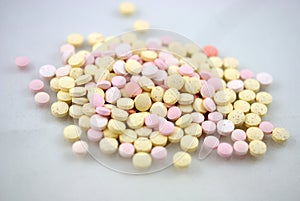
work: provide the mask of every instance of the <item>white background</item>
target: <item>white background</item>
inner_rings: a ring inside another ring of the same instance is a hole
[[[0,62],[1,121],[0,158],[0,200],[65,200],[165,200],[249,200],[284,200],[295,201],[300,199],[300,187],[299,120],[299,85],[300,7],[299,1],[240,1],[236,0],[218,1],[185,1],[177,2],[169,0],[161,1],[135,1],[138,10],[133,17],[123,17],[118,12],[119,1],[75,0],[71,1],[11,0],[0,0],[0,42],[1,47]],[[178,171],[172,167],[154,174],[139,176],[131,176],[117,173],[101,166],[90,158],[80,159],[73,156],[70,144],[63,140],[62,129],[68,123],[51,117],[49,109],[40,109],[34,104],[33,97],[27,86],[30,80],[38,77],[38,69],[41,65],[49,63],[57,66],[61,65],[58,48],[64,43],[67,35],[72,32],[79,32],[86,36],[91,32],[101,32],[106,36],[119,34],[132,29],[133,22],[140,18],[148,20],[153,28],[161,28],[171,30],[186,36],[200,45],[212,44],[218,47],[221,56],[233,56],[239,59],[242,68],[249,68],[257,73],[263,71],[270,72],[274,78],[274,84],[267,90],[272,93],[274,101],[265,119],[271,121],[277,126],[289,128],[291,138],[287,144],[280,146],[270,142],[267,153],[263,160],[239,159],[223,160],[213,154],[206,161],[198,161],[194,156],[192,166],[188,169]],[[32,60],[29,70],[21,71],[14,66],[14,58],[20,55],[26,55]]]

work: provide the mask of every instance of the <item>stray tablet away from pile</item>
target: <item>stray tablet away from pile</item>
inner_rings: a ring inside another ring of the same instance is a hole
[[[271,138],[275,143],[285,143],[289,137],[289,133],[285,128],[276,127],[264,118],[268,111],[268,107],[273,101],[272,95],[265,88],[273,82],[272,76],[264,72],[256,74],[248,69],[238,70],[240,63],[235,57],[219,57],[217,47],[209,45],[201,48],[191,41],[184,42],[177,38],[178,34],[154,29],[153,36],[146,38],[141,36],[141,31],[130,32],[114,37],[106,37],[99,33],[94,32],[87,36],[87,42],[81,34],[73,33],[67,37],[67,43],[62,45],[59,50],[62,60],[62,67],[57,67],[50,64],[41,65],[39,73],[42,80],[37,79],[30,81],[29,88],[35,95],[35,101],[40,105],[45,105],[50,102],[50,96],[44,91],[44,82],[49,84],[51,90],[57,94],[51,104],[51,113],[58,118],[69,116],[74,119],[74,124],[66,126],[63,133],[64,138],[72,144],[72,149],[75,155],[84,156],[90,153],[90,145],[98,143],[99,151],[106,155],[118,155],[126,160],[131,160],[132,166],[138,171],[146,171],[151,168],[153,164],[159,164],[171,158],[171,162],[167,166],[171,164],[180,169],[189,167],[196,152],[201,160],[214,150],[220,158],[243,157],[247,155],[257,158],[262,158],[267,151],[267,138]],[[120,5],[120,12],[125,15],[130,15],[134,13],[136,6],[126,3]],[[147,23],[139,21],[135,25],[134,30],[143,30],[152,33]],[[168,145],[174,145],[178,147],[177,153],[169,153]],[[21,62],[15,61],[18,66],[27,66]],[[87,49],[82,49],[86,42],[90,45]]]

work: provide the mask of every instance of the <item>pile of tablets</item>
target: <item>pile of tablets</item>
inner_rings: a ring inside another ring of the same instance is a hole
[[[86,141],[80,139],[85,132],[90,143],[99,143],[100,151],[106,154],[118,154],[122,157],[131,159],[134,167],[138,169],[146,169],[150,167],[153,160],[164,160],[167,156],[168,151],[165,147],[171,143],[180,145],[181,150],[173,155],[173,165],[180,168],[188,167],[192,160],[190,153],[199,150],[199,141],[203,137],[203,147],[211,150],[215,149],[220,157],[229,158],[233,155],[243,156],[249,153],[255,157],[261,157],[267,152],[267,144],[263,141],[269,134],[276,143],[284,143],[289,137],[288,131],[283,128],[274,128],[271,122],[262,121],[262,117],[267,114],[268,106],[272,101],[272,95],[263,90],[272,83],[272,76],[267,73],[259,73],[255,76],[253,72],[248,69],[238,70],[239,61],[232,57],[222,58],[218,56],[218,50],[212,46],[206,46],[201,49],[194,43],[183,44],[170,36],[152,37],[145,40],[139,39],[133,31],[117,37],[105,37],[99,33],[92,33],[87,37],[87,41],[90,46],[88,50],[80,49],[84,42],[84,37],[77,33],[67,36],[67,44],[61,45],[60,52],[63,66],[58,68],[48,64],[41,67],[39,73],[42,78],[49,81],[51,90],[57,93],[57,100],[51,104],[51,111],[54,116],[59,118],[69,116],[78,120],[78,124],[70,125],[64,128],[64,138],[72,143],[73,153],[80,155],[86,155],[90,147]],[[35,94],[35,101],[42,106],[50,102],[50,97],[46,92],[42,92],[44,85],[43,80],[32,80],[28,86]],[[132,14],[136,8],[131,5],[122,5],[119,10],[126,15]],[[16,62],[22,67],[28,65],[28,60],[19,57]],[[138,22],[135,28],[143,30],[149,28],[145,24]],[[232,143],[225,142],[225,138],[230,138]]]

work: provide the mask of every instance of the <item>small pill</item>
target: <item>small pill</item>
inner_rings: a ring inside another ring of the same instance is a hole
[[[237,141],[245,141],[246,139],[246,132],[244,130],[240,129],[235,129],[231,134],[231,138],[234,142]]]
[[[43,90],[44,86],[44,82],[38,79],[36,79],[32,80],[29,84],[29,89],[33,92],[38,92],[42,90]]]
[[[69,44],[62,44],[64,45],[60,46],[60,53],[62,54],[67,51],[69,52],[73,52],[74,54],[75,50],[75,47],[73,45]]]
[[[135,12],[135,8],[136,9],[134,4],[131,2],[124,2],[120,4],[119,9],[121,14],[126,15],[131,15]]]
[[[134,146],[130,143],[121,143],[119,147],[119,155],[125,158],[129,158],[133,156],[135,151],[135,150]]]
[[[68,114],[69,108],[68,104],[64,102],[60,101],[56,101],[58,102],[54,102],[51,106],[51,110],[52,114],[56,117],[64,117]]]
[[[248,69],[244,69],[240,71],[240,76],[242,80],[244,80],[249,79],[254,77],[254,73],[250,70]]]
[[[136,96],[134,100],[134,104],[136,109],[142,112],[149,110],[152,104],[152,102],[149,96],[150,95],[144,94],[140,94]]]
[[[150,26],[148,22],[144,20],[139,20],[135,21],[135,22],[133,26],[135,27],[133,27],[135,31],[138,31],[143,32],[150,28]]]
[[[264,121],[259,124],[259,128],[265,133],[263,134],[272,134],[272,132],[274,128],[273,124],[272,123],[267,121]]]
[[[91,97],[90,101],[91,105],[96,108],[97,107],[102,107],[104,105],[105,101],[103,97],[99,94],[95,94]]]
[[[92,46],[98,43],[102,43],[104,40],[104,36],[102,34],[93,32],[94,33],[91,33],[89,34],[87,39],[89,44],[90,45]]]
[[[156,160],[162,160],[166,158],[167,156],[167,149],[165,147],[161,146],[158,146],[154,147],[151,151],[151,157]]]
[[[38,92],[35,96],[34,98],[36,103],[40,105],[41,106],[47,105],[49,103],[50,99],[50,97],[48,93],[44,92]]]
[[[226,120],[220,120],[217,124],[217,132],[221,135],[227,136],[231,134],[234,129],[235,126],[234,125],[232,121],[228,120],[224,119]]]
[[[95,130],[91,128],[87,131],[87,136],[90,141],[95,142],[99,142],[103,137],[103,133],[100,131]]]
[[[134,142],[134,146],[137,152],[145,152],[149,153],[150,152],[152,147],[152,143],[148,138],[144,137],[141,137],[137,138]]]
[[[72,146],[73,153],[76,155],[85,156],[88,152],[88,144],[84,141],[80,140],[75,142],[74,142]]]
[[[56,71],[56,67],[55,67],[52,65],[42,65],[44,66],[40,67],[39,72],[40,76],[46,79],[49,79],[55,76]]]
[[[244,88],[244,82],[240,80],[232,80],[227,83],[227,87],[231,89],[236,92],[241,92]]]
[[[199,140],[195,137],[191,135],[186,135],[182,137],[180,141],[180,146],[183,151],[192,152],[196,151],[198,147],[199,143]]]
[[[273,80],[273,78],[270,74],[262,72],[263,73],[258,73],[256,76],[257,81],[263,86],[268,86],[272,84]]]
[[[274,128],[272,132],[272,138],[275,142],[279,143],[283,143],[287,141],[290,135],[287,129],[283,128]]]
[[[266,92],[265,92],[261,91],[263,92],[258,92],[256,95],[256,101],[263,104],[268,105],[272,103],[272,95]]]
[[[96,86],[100,88],[105,90],[111,87],[111,82],[110,82],[106,80],[99,80],[101,81],[97,82]]]
[[[160,121],[158,117],[159,116],[155,114],[152,114],[148,115],[145,119],[145,125],[149,128],[155,128],[159,126]]]
[[[29,60],[26,56],[19,56],[15,59],[15,63],[17,66],[18,67],[22,69],[27,67],[28,66],[30,61]]]
[[[74,142],[80,139],[82,132],[81,128],[79,126],[75,125],[69,125],[64,128],[64,138],[69,141],[72,142]]]
[[[201,87],[201,91],[200,92],[203,98],[207,98],[207,97],[211,98],[214,97],[215,93],[215,89],[212,85],[206,84]]]
[[[192,67],[185,65],[184,65],[180,67],[178,71],[181,75],[186,76],[184,75],[189,76],[190,76],[194,73],[194,69]]]
[[[105,117],[103,117],[97,114],[96,114],[92,116],[91,115],[90,122],[91,128],[93,128],[95,130],[103,130],[106,126],[108,123],[108,119]]]
[[[232,156],[233,150],[233,149],[232,145],[231,145],[227,143],[220,143],[217,148],[217,151],[218,155],[224,158],[228,158]]]
[[[71,68],[71,67],[67,65],[68,66],[65,66],[61,67],[56,70],[56,77],[60,78],[61,77],[68,76],[70,72]]]
[[[212,100],[214,99],[209,98],[205,98],[203,101],[203,105],[206,110],[210,112],[214,112],[216,109],[216,105],[214,101]]]
[[[192,122],[196,123],[201,124],[205,119],[204,115],[198,112],[193,112],[192,114],[191,112]]]
[[[116,139],[108,137],[104,137],[99,143],[99,145],[100,151],[106,154],[111,154],[115,153],[118,149],[118,141]]]
[[[208,45],[206,47],[205,45],[202,49],[203,52],[209,57],[216,56],[218,55],[218,51],[216,47]]]
[[[58,82],[60,89],[65,91],[69,91],[70,89],[75,87],[75,80],[71,77],[66,76],[59,78]]]
[[[168,111],[167,116],[169,120],[174,121],[178,119],[178,117],[179,119],[182,113],[181,110],[177,107],[175,106],[173,106],[169,108]]]
[[[197,138],[201,136],[202,134],[202,128],[199,124],[195,123],[191,123],[190,125],[185,128],[184,129],[185,134],[187,135],[191,135],[197,137]]]
[[[97,114],[104,116],[110,116],[111,112],[111,110],[107,108],[100,106],[101,107],[96,107],[96,110],[95,110]]]
[[[212,112],[208,114],[208,120],[213,121],[211,122],[217,123],[224,118],[222,113],[218,112]]]
[[[167,136],[173,133],[174,129],[174,125],[173,123],[169,121],[165,121],[165,122],[159,124],[159,132],[164,135]]]
[[[112,87],[108,89],[107,89],[105,93],[105,98],[106,102],[113,104],[115,104],[120,97],[121,99],[121,94],[120,90],[116,87]]]
[[[248,143],[244,141],[236,141],[235,143],[234,141],[233,147],[234,153],[239,156],[242,156],[247,154],[248,152]]]
[[[112,85],[118,88],[122,88],[124,87],[126,83],[126,79],[122,76],[117,76],[113,77],[111,81]]]
[[[192,157],[188,153],[180,151],[181,152],[176,152],[173,157],[173,163],[174,167],[179,168],[185,168],[189,167],[192,161]]]
[[[262,140],[264,136],[264,134],[260,128],[256,127],[251,127],[246,130],[247,139],[249,142],[255,140]]]
[[[212,136],[206,136],[204,139],[203,143],[204,143],[203,145],[208,148],[211,149],[216,149],[218,147],[219,143],[219,139],[217,137],[210,135]]]
[[[257,158],[260,158],[264,156],[267,150],[267,146],[266,145],[263,141],[259,140],[254,140],[249,143],[249,151],[251,155]]]
[[[76,47],[81,46],[83,44],[84,40],[82,35],[75,33],[71,34],[67,37],[67,42],[72,45]]]
[[[150,167],[152,163],[152,159],[150,155],[150,154],[142,152],[141,152],[134,154],[134,155],[132,159],[133,166],[138,169],[146,169],[150,168]]]
[[[207,121],[202,122],[201,127],[202,125],[203,132],[206,134],[214,134],[216,131],[217,126],[216,125],[213,121],[205,120]]]

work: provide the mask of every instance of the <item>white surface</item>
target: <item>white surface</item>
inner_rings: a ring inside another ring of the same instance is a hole
[[[224,1],[183,1],[179,3],[170,0],[164,1],[136,1],[137,13],[131,17],[121,17],[118,12],[118,1],[50,1],[28,0],[24,1],[0,0],[1,69],[0,80],[1,103],[0,108],[1,113],[0,168],[0,200],[74,200],[150,200],[229,200],[284,200],[295,201],[300,199],[300,187],[299,121],[299,90],[296,85],[299,81],[299,68],[298,63],[300,39],[300,24],[299,1],[250,1],[244,2],[236,0]],[[257,72],[264,71],[272,73],[275,81],[269,89],[275,99],[266,118],[272,121],[275,125],[288,128],[291,134],[289,142],[282,146],[270,145],[268,152],[263,160],[223,160],[212,154],[207,160],[200,162],[195,157],[191,167],[185,170],[177,170],[172,167],[154,174],[141,176],[130,176],[117,173],[103,167],[90,158],[80,159],[73,156],[70,145],[63,140],[62,129],[67,122],[58,120],[51,116],[49,109],[39,109],[34,103],[33,96],[26,87],[30,80],[37,77],[39,66],[49,63],[60,66],[59,53],[58,49],[70,32],[78,32],[85,35],[96,30],[106,35],[113,35],[130,30],[135,19],[148,19],[152,27],[168,29],[184,35],[201,45],[212,44],[218,47],[221,56],[233,56],[239,59],[242,68],[247,67]],[[18,70],[14,64],[14,57],[26,54],[31,60],[31,67],[25,71]]]

